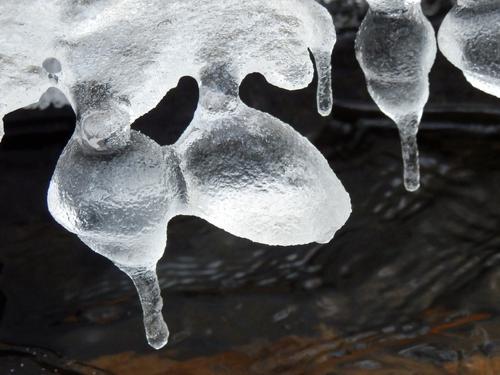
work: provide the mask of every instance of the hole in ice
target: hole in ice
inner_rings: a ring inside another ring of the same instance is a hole
[[[240,87],[240,99],[247,105],[260,111],[268,113],[290,125],[304,135],[308,137],[312,134],[318,131],[319,127],[310,126],[310,121],[311,117],[316,118],[319,122],[323,121],[323,117],[319,114],[315,105],[317,90],[317,74],[315,70],[314,78],[307,88],[296,90],[287,90],[270,84],[262,74],[258,73],[254,73],[247,76],[243,81]],[[309,103],[309,105],[304,105],[304,103]],[[303,109],[307,107],[308,111]]]
[[[187,127],[192,120],[197,106],[199,96],[198,89],[198,85],[195,79],[190,77],[184,77],[180,79],[176,88],[170,90],[157,106],[149,112],[142,116],[134,122],[133,128],[141,132],[163,146],[175,143],[182,133]],[[168,123],[164,120],[168,118]]]

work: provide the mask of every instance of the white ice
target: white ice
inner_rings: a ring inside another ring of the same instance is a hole
[[[98,110],[112,114],[115,110],[124,111],[130,123],[153,108],[170,88],[175,87],[180,77],[188,75],[199,79],[203,69],[215,63],[228,64],[237,83],[250,73],[262,72],[270,83],[288,89],[304,88],[311,80],[313,72],[308,49],[314,54],[320,79],[318,87],[318,102],[320,113],[326,115],[330,113],[332,104],[330,56],[335,42],[335,31],[331,17],[323,7],[311,0],[240,1],[234,0],[207,1],[203,0],[113,0],[90,1],[68,0],[4,0],[0,6],[0,30],[1,34],[0,53],[0,119],[8,112],[36,101],[48,87],[55,85],[68,97],[79,117]],[[50,74],[41,67],[45,58],[56,58],[62,68],[61,72]],[[119,129],[123,124],[112,124]]]
[[[439,48],[449,61],[462,71],[467,80],[475,87],[489,94],[500,97],[500,0],[458,0],[456,4],[445,18],[440,28],[438,35]]]
[[[330,14],[314,0],[140,0],[3,0],[0,6],[0,31],[3,39],[0,45],[0,115],[35,101],[50,87],[55,87],[66,96],[77,116],[76,130],[58,162],[48,193],[49,210],[59,223],[78,236],[92,249],[110,259],[133,279],[140,296],[148,341],[156,349],[167,343],[168,330],[161,313],[162,301],[155,268],[165,249],[168,220],[179,214],[199,216],[237,236],[272,245],[287,245],[329,241],[349,217],[351,210],[349,196],[323,156],[304,138],[283,122],[243,104],[238,96],[240,83],[249,73],[261,72],[271,84],[287,89],[305,88],[311,81],[314,71],[309,51],[313,54],[318,72],[318,110],[323,115],[330,114],[332,103],[330,58],[335,41],[335,31]],[[186,75],[194,77],[200,86],[200,101],[192,123],[175,145],[163,147],[129,127],[133,121],[150,110]],[[53,92],[47,95],[51,101],[55,97]],[[4,42],[8,34],[12,41]]]
[[[45,70],[43,63],[47,57],[51,57],[57,31],[61,29],[60,19],[54,16],[51,2],[27,0],[1,0],[0,6],[0,142],[4,134],[3,118],[7,113],[38,101],[42,94],[54,84],[55,75],[51,75]]]
[[[408,191],[416,191],[420,185],[420,178],[417,139],[417,133],[424,107],[429,97],[429,82],[428,75],[434,63],[437,49],[434,30],[422,12],[420,0],[368,0],[370,8],[359,30],[356,41],[356,56],[365,75],[369,93],[380,109],[396,123],[400,133],[404,166],[404,185]]]

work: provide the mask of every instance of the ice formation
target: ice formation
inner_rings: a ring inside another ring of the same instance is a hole
[[[42,1],[22,0],[2,0],[0,7],[0,86],[1,93],[0,106],[0,141],[4,135],[3,124],[3,118],[5,114],[38,101],[40,97],[49,87],[54,85],[57,74],[48,73],[45,68],[57,68],[50,65],[50,60],[43,64],[47,57],[47,52],[52,50],[55,35],[59,25],[53,14],[53,8],[48,4]]]
[[[288,89],[302,88],[310,82],[313,74],[308,49],[313,53],[320,78],[318,88],[318,102],[320,113],[326,115],[330,113],[332,104],[330,58],[335,40],[335,32],[331,17],[323,7],[311,0],[248,1],[226,0],[209,1],[201,0],[121,0],[117,1],[39,0],[3,0],[0,6],[0,31],[3,35],[0,54],[0,87],[2,94],[0,101],[0,118],[10,111],[37,101],[50,86],[57,86],[68,97],[80,120],[91,112],[99,112],[112,116],[117,110],[125,122],[130,123],[153,108],[170,88],[175,87],[180,77],[190,75],[200,80],[203,71],[216,65],[224,66],[234,82],[239,83],[247,74],[258,71],[265,75],[270,83]],[[108,126],[118,129],[126,125],[116,123]]]
[[[467,80],[475,87],[494,96],[500,97],[500,0],[459,0],[443,21],[438,34],[438,40],[440,49],[450,62],[463,71]]]
[[[356,41],[356,56],[366,77],[369,93],[381,110],[396,123],[400,134],[404,167],[404,184],[407,190],[414,191],[420,187],[420,178],[417,139],[417,133],[423,110],[429,95],[429,84],[428,75],[434,63],[437,48],[434,31],[430,23],[423,14],[419,0],[368,0],[370,8],[359,30]]]
[[[48,193],[48,207],[55,219],[95,251],[110,259],[133,280],[141,300],[147,337],[151,347],[160,348],[167,343],[168,330],[161,313],[162,300],[155,269],[165,249],[168,221],[176,215],[197,215],[237,236],[272,245],[287,245],[329,241],[348,218],[351,210],[349,196],[323,156],[304,138],[278,119],[246,106],[239,98],[239,85],[250,72],[261,72],[272,84],[288,89],[304,88],[311,82],[314,71],[309,51],[313,54],[318,72],[318,110],[323,115],[330,114],[332,103],[330,58],[335,41],[335,30],[329,12],[313,0],[167,0],[111,0],[91,1],[69,0],[3,0],[0,6],[0,31],[3,36],[0,53],[0,116],[37,100],[46,92],[44,102],[58,97],[55,87],[66,96],[77,116],[77,126],[57,165]],[[175,87],[181,76],[193,76],[199,82],[200,100],[193,121],[176,144],[163,147],[130,127],[133,121],[156,106],[168,90]]]

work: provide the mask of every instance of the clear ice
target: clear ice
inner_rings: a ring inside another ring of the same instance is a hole
[[[356,56],[365,75],[369,93],[380,109],[396,123],[400,134],[404,167],[404,186],[409,191],[417,191],[420,185],[420,177],[417,138],[417,134],[424,107],[429,97],[429,73],[434,63],[437,49],[434,29],[422,12],[420,0],[368,0],[370,8],[361,26],[356,39]]]
[[[330,61],[336,35],[331,15],[314,0],[140,0],[2,0],[0,7],[0,90],[0,117],[45,95],[45,101],[53,100],[59,92],[64,94],[76,113],[77,123],[75,131],[59,160],[49,187],[48,206],[54,218],[96,252],[110,259],[133,280],[142,303],[147,340],[153,348],[160,348],[166,344],[169,332],[161,313],[163,304],[155,267],[166,249],[168,221],[176,215],[196,215],[237,236],[272,245],[290,245],[329,241],[350,216],[351,208],[349,196],[325,159],[311,143],[280,120],[245,105],[239,98],[239,86],[248,73],[261,72],[271,84],[290,90],[304,88],[312,81],[314,71],[309,51],[313,54],[318,73],[318,112],[327,116],[332,109],[331,68]],[[163,147],[130,127],[133,121],[152,109],[181,78],[188,75],[196,78],[201,98],[193,120],[176,144]]]
[[[461,70],[468,81],[475,87],[489,94],[500,97],[500,0],[458,0],[456,4],[444,19],[438,34],[438,41],[440,50],[451,63]]]

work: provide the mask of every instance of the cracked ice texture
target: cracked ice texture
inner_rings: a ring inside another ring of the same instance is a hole
[[[66,96],[77,116],[76,130],[58,162],[48,193],[49,210],[57,221],[98,253],[110,259],[132,279],[140,295],[148,341],[155,349],[164,346],[168,339],[168,329],[161,315],[162,301],[155,268],[165,249],[168,220],[177,215],[184,214],[199,216],[235,235],[276,246],[330,241],[349,216],[351,211],[349,196],[321,154],[289,126],[267,114],[245,106],[238,96],[240,82],[250,73],[261,72],[271,84],[288,89],[304,88],[311,82],[314,71],[309,51],[313,53],[318,73],[318,111],[323,115],[330,114],[332,103],[330,58],[335,41],[335,31],[331,17],[325,9],[313,0],[216,0],[97,0],[91,1],[69,0],[6,0],[0,4],[0,31],[2,36],[12,35],[11,40],[0,45],[0,115],[34,102],[44,94],[52,98],[55,87]],[[193,76],[200,85],[200,102],[192,123],[175,145],[162,147],[144,135],[129,128],[133,121],[156,106],[168,90],[176,86],[180,77]]]
[[[438,33],[438,40],[440,49],[450,62],[462,71],[468,82],[477,88],[489,94],[500,97],[500,0],[459,0],[445,18]]]
[[[417,141],[416,137],[423,110],[429,96],[429,73],[435,61],[437,47],[433,28],[422,12],[419,0],[368,0],[370,8],[361,26],[356,39],[356,56],[365,75],[369,93],[381,110],[397,124],[400,133],[404,166],[404,183],[407,190],[414,191],[420,187],[420,178]]]

